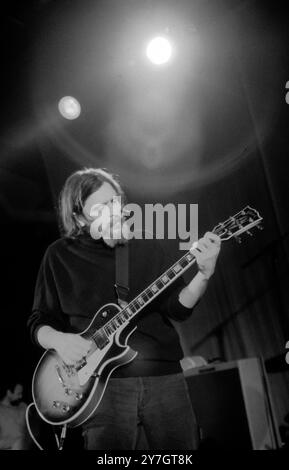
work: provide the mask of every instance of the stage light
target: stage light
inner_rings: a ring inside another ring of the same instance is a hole
[[[151,62],[152,62],[157,65],[161,65],[169,61],[170,58],[172,53],[172,49],[171,45],[167,39],[163,37],[156,37],[150,41],[147,47],[146,52],[147,56]]]
[[[62,98],[61,98],[58,104],[58,108],[61,115],[65,118],[71,120],[78,118],[81,112],[81,108],[80,104],[77,99],[71,96],[66,96]]]

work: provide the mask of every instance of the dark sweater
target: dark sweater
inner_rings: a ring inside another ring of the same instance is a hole
[[[48,247],[41,264],[36,284],[33,308],[28,323],[33,341],[37,342],[36,333],[40,325],[48,325],[62,332],[81,332],[86,328],[98,309],[106,303],[117,303],[115,288],[115,250],[109,247],[101,240],[97,241],[85,234],[76,239],[61,238]],[[169,319],[183,322],[193,310],[182,306],[177,297],[185,284],[181,276],[161,294],[139,313],[136,319],[137,329],[130,337],[128,343],[139,354],[132,362],[115,370],[112,376],[119,377],[161,375],[180,372],[179,360],[183,357],[178,335]],[[129,281],[130,289],[128,298],[129,302],[168,268],[163,251],[159,242],[155,240],[133,240],[129,241]]]

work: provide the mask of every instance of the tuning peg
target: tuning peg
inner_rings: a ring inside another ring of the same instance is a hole
[[[236,236],[234,237],[238,244],[241,244],[242,243],[242,239],[240,237]]]
[[[249,236],[253,236],[252,231],[251,233],[248,229],[246,232]]]
[[[265,228],[261,225],[257,225],[257,227],[259,230],[263,230]]]

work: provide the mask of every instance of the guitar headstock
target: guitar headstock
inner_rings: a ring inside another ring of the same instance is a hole
[[[234,237],[239,242],[241,241],[240,237],[243,233],[247,233],[248,235],[252,236],[251,229],[255,227],[261,230],[264,228],[260,225],[263,219],[257,210],[250,207],[251,206],[246,206],[246,207],[233,216],[230,217],[225,221],[216,225],[213,231],[216,234],[223,240],[228,240]]]

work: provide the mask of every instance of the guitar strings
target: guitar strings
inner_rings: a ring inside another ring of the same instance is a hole
[[[109,327],[112,327],[114,320],[116,319],[120,320],[120,316],[127,310],[136,308],[137,310],[132,315],[138,313],[140,307],[144,306],[139,304],[138,299],[144,295],[148,296],[147,291],[152,292],[152,286],[156,285],[159,281],[162,285],[161,289],[159,287],[157,292],[153,293],[153,297],[149,298],[157,297],[161,292],[162,288],[166,286],[161,279],[166,275],[169,271],[174,273],[175,276],[176,273],[173,269],[175,265],[182,263],[180,262],[186,261],[186,268],[191,264],[195,263],[196,260],[193,254],[188,251],[172,266],[168,270],[163,273],[143,291],[134,299],[123,309],[119,312],[104,325],[91,336],[94,340],[97,336],[97,333],[102,330],[108,330],[108,335],[110,334]],[[189,253],[193,258],[188,262],[187,256]],[[179,272],[177,277],[181,276],[181,272]],[[129,319],[125,317],[125,321]]]

